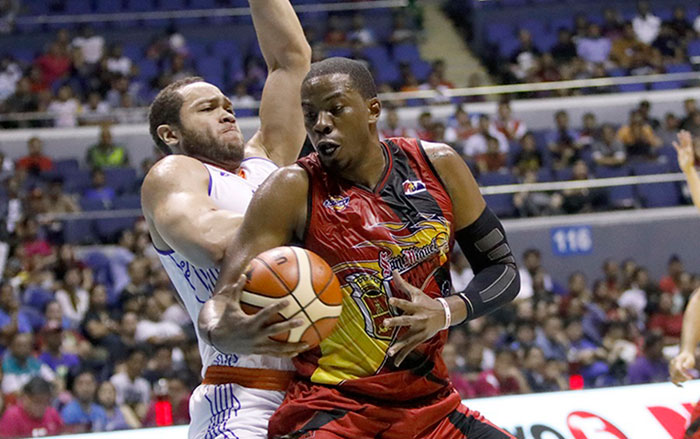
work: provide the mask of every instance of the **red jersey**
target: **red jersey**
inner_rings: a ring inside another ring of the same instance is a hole
[[[7,438],[33,437],[50,436],[61,434],[63,427],[63,422],[57,410],[52,407],[48,407],[41,419],[36,419],[29,415],[19,403],[7,409],[0,420],[0,437]]]
[[[392,270],[398,270],[409,283],[420,288],[431,297],[442,297],[451,294],[448,255],[453,245],[452,228],[453,214],[451,200],[418,140],[403,138],[391,138],[381,143],[387,164],[385,171],[376,188],[370,189],[327,173],[315,153],[297,162],[308,172],[310,205],[304,242],[304,247],[316,253],[328,262],[339,279],[344,296],[343,309],[336,328],[317,348],[300,355],[294,360],[300,375],[313,383],[337,386],[341,390],[383,400],[406,401],[434,394],[449,387],[448,373],[440,354],[447,337],[447,331],[442,331],[419,347],[397,369],[386,353],[400,330],[383,328],[384,318],[397,314],[388,304],[390,296],[410,299],[393,285]]]

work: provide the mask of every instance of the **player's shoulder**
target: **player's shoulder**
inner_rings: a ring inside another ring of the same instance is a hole
[[[419,141],[427,157],[435,167],[441,164],[446,165],[457,160],[461,161],[462,159],[458,153],[450,146],[444,143],[423,141]]]
[[[277,186],[297,188],[302,188],[308,186],[309,177],[307,171],[301,166],[297,164],[294,164],[286,166],[280,168],[270,175],[269,180]]]
[[[209,179],[209,174],[203,163],[193,158],[183,155],[170,155],[163,158],[153,165],[146,175],[141,190],[144,204],[148,203],[148,200],[158,196],[164,192],[175,190],[178,188],[188,188],[195,191],[200,186],[207,187]]]

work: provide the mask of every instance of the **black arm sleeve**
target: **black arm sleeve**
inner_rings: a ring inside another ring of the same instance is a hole
[[[467,321],[491,312],[514,299],[520,291],[520,280],[514,257],[507,241],[504,229],[501,223],[487,206],[484,211],[474,223],[456,232],[456,239],[470,264],[475,276],[466,289],[458,294],[467,306]]]

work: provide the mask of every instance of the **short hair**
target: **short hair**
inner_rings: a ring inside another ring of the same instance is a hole
[[[157,134],[157,128],[162,124],[180,126],[180,110],[184,101],[183,97],[178,91],[183,87],[196,82],[204,82],[204,78],[197,76],[190,76],[174,82],[170,84],[160,91],[150,106],[148,116],[150,133],[156,145],[165,155],[173,153],[170,148]]]
[[[24,394],[28,396],[46,395],[50,395],[52,392],[52,388],[50,383],[40,377],[33,377],[22,389]]]
[[[377,97],[377,90],[375,82],[370,72],[364,64],[358,61],[347,58],[339,57],[332,57],[311,64],[310,70],[304,79],[303,84],[314,78],[327,75],[336,74],[344,74],[348,75],[354,89],[365,99]]]

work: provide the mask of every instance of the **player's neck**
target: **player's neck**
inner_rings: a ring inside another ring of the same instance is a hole
[[[375,188],[379,182],[383,175],[387,164],[387,159],[385,156],[384,149],[377,137],[371,137],[369,143],[368,148],[362,160],[353,168],[348,170],[343,177],[348,180],[361,185],[371,188]]]
[[[242,162],[238,161],[225,163],[223,162],[213,160],[205,157],[199,156],[191,156],[194,158],[206,164],[217,167],[234,174],[236,173]]]

